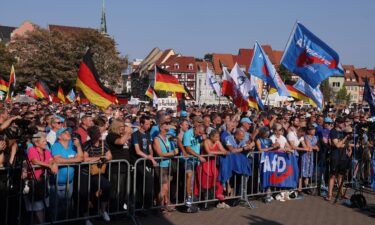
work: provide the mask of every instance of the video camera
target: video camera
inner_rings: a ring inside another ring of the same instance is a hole
[[[9,127],[7,129],[6,128],[4,132],[8,139],[16,139],[17,141],[17,143],[23,143],[25,142],[38,132],[38,130],[35,126],[31,126],[31,122],[30,120],[22,119],[17,119],[12,122],[17,125],[17,129],[15,130]]]

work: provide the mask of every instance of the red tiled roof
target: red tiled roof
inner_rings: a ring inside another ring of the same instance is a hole
[[[265,52],[268,56],[272,64],[278,64],[278,62],[276,62],[275,57],[274,58],[272,47],[269,45],[262,45],[262,47]]]
[[[227,68],[231,69],[234,65],[235,64],[233,60],[233,55],[231,54],[223,54],[213,53],[212,58],[215,74],[222,74],[221,64],[224,64]]]
[[[345,79],[350,78],[355,78],[354,69],[355,69],[353,65],[342,65],[343,69],[344,69],[344,73]],[[350,71],[348,74],[347,71]]]
[[[279,65],[281,60],[281,59],[284,52],[283,51],[279,51],[275,50],[273,52],[275,62],[277,62],[274,64]]]
[[[166,61],[166,56],[167,58],[169,54],[173,52],[173,49],[166,49],[156,62],[156,65],[160,65],[165,59]]]
[[[237,59],[234,61],[236,62],[241,66],[245,67],[247,72],[250,66],[250,63],[253,56],[253,49],[239,49],[239,51]]]
[[[48,27],[50,31],[54,31],[69,32],[75,32],[92,31],[96,29],[91,28],[75,27],[71,26],[55,25],[49,25]]]
[[[179,56],[173,55],[163,64],[162,65],[163,68],[172,73],[196,73],[197,67],[196,62],[194,57],[186,56]],[[191,68],[189,68],[190,63],[193,67]],[[178,65],[178,67],[175,67],[175,65]]]
[[[375,69],[367,69],[367,71],[371,74],[375,76]]]
[[[197,72],[198,71],[205,73],[206,73],[207,67],[208,64],[208,68],[212,71],[213,71],[213,64],[211,62],[205,61],[196,61],[197,68]]]
[[[355,69],[354,72],[357,76],[358,78],[358,82],[360,86],[363,86],[364,84],[364,79],[367,77],[369,80],[371,86],[373,86],[375,83],[375,76],[369,72],[366,68],[362,68],[358,69]]]

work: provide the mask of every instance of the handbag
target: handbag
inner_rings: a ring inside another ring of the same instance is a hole
[[[90,173],[91,175],[95,175],[104,174],[106,171],[106,163],[104,163],[100,162],[100,163],[90,165]],[[104,141],[102,141],[102,149],[101,156],[104,156]]]

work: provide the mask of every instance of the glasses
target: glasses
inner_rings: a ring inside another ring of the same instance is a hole
[[[64,123],[60,121],[59,122],[55,122],[56,124],[60,124]]]

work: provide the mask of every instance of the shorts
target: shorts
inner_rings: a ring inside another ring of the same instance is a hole
[[[198,164],[196,160],[192,159],[187,159],[185,162],[186,173],[187,172],[191,172],[196,171],[197,164]]]
[[[169,168],[170,167],[160,167],[160,168],[156,170],[157,174],[159,178],[158,178],[161,183],[164,184],[168,183],[169,181],[173,180],[173,178],[172,174],[168,174],[170,173]]]
[[[349,167],[349,160],[341,160],[331,159],[330,166],[330,174],[333,175],[345,175]]]

